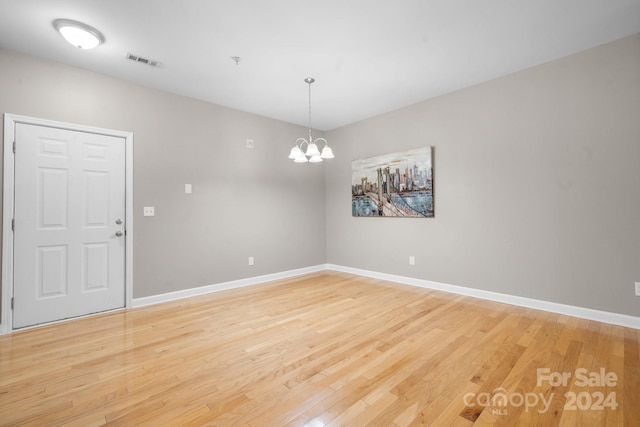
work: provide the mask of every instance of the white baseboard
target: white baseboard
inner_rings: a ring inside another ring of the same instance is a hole
[[[281,272],[226,282],[161,294],[146,297],[136,298],[132,300],[132,308],[167,302],[210,293],[242,287],[260,284],[268,282],[326,270],[326,265],[315,266]]]
[[[457,294],[523,307],[535,309],[554,313],[637,329],[640,329],[640,317],[608,312],[534,299],[476,289],[465,287],[434,282],[426,280],[388,274],[331,264],[327,264],[326,269],[410,285]]]
[[[460,286],[452,285],[420,279],[383,273],[331,264],[324,264],[310,267],[232,281],[157,295],[133,299],[131,307],[140,307],[155,304],[242,287],[260,284],[271,281],[283,279],[326,270],[330,270],[383,280],[456,294],[554,313],[637,329],[640,329],[640,317],[632,316],[540,300]]]
[[[248,278],[156,295],[132,299],[132,303],[128,308],[141,307],[166,302],[242,287],[255,285],[277,280],[289,278],[326,270],[331,270],[403,284],[430,289],[513,305],[611,324],[637,329],[640,329],[640,317],[608,312],[505,294],[408,277],[389,274],[331,264],[323,264],[314,266]],[[0,335],[11,332],[5,328],[0,331]]]

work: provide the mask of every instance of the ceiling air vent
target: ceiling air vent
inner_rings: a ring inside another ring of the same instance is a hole
[[[129,60],[140,63],[148,65],[153,67],[157,67],[161,64],[157,61],[153,60],[135,55],[128,52],[126,58]]]

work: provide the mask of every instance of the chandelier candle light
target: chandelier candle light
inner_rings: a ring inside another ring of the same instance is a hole
[[[332,150],[328,145],[326,139],[322,138],[313,139],[312,135],[311,120],[311,84],[316,80],[313,78],[307,78],[304,80],[309,86],[309,123],[308,125],[309,139],[302,138],[298,138],[288,157],[289,159],[293,159],[295,163],[304,163],[309,162],[314,163],[321,162],[325,159],[335,158]],[[325,143],[321,153],[317,147],[320,142]],[[306,152],[302,149],[306,143]]]

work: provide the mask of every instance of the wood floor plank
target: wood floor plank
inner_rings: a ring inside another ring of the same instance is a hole
[[[203,425],[290,426],[481,426],[485,425],[596,426],[640,425],[640,331],[576,318],[336,272],[328,271],[166,303],[100,315],[13,333],[0,338],[0,426],[199,426]],[[603,369],[618,376],[616,385],[578,385],[578,369],[596,376]],[[598,393],[615,396],[617,405],[599,409],[585,408],[586,401],[596,399]],[[518,405],[518,396],[548,398],[549,407]],[[552,384],[547,375],[571,374],[565,384]],[[570,405],[573,393],[583,399],[575,408]],[[547,377],[539,379],[541,368]]]

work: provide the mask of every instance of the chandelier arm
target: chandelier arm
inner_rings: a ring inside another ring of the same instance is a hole
[[[314,143],[323,142],[325,147],[329,144],[328,143],[326,139],[322,138],[318,138],[313,141]]]

